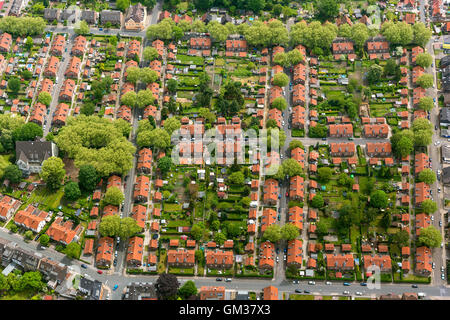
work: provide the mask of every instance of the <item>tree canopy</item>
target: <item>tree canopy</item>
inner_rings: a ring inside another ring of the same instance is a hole
[[[70,158],[75,159],[75,166],[80,167],[84,165],[92,165],[100,176],[108,176],[113,173],[124,174],[128,172],[132,167],[133,155],[137,149],[125,138],[121,127],[122,123],[104,118],[100,118],[95,116],[88,116],[80,115],[75,118],[69,117],[65,126],[61,128],[58,134],[54,139],[59,148]]]
[[[429,227],[421,229],[420,234],[418,238],[418,242],[423,245],[428,247],[435,248],[439,247],[442,241],[442,236],[439,230],[434,227],[434,226],[430,225]]]
[[[64,169],[64,165],[63,161],[59,158],[55,157],[50,157],[43,162],[42,166],[41,177],[46,183],[48,188],[54,190],[58,189],[61,185],[63,179],[66,173]]]

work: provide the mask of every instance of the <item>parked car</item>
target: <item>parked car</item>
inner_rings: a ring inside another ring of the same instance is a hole
[[[81,267],[85,269],[87,269],[87,265],[85,264],[81,264]]]
[[[227,278],[226,277],[225,282],[230,282],[233,280],[231,278]]]
[[[101,270],[97,270],[98,275],[99,274],[103,274],[103,271]]]
[[[417,284],[413,284],[412,287],[413,288],[418,288],[418,285]]]
[[[298,289],[295,289],[295,292],[298,293],[302,293],[302,290]]]
[[[332,285],[333,284],[329,281],[328,281],[324,284],[328,285]]]
[[[290,196],[289,195],[289,192],[286,192],[286,197]]]
[[[222,281],[222,278],[216,278],[216,281]]]
[[[315,281],[309,281],[308,284],[311,285],[315,285]]]
[[[277,255],[276,260],[277,264],[279,261],[279,257]]]
[[[443,272],[441,275],[441,279],[444,280],[445,280],[445,275]]]
[[[367,283],[363,282],[359,284],[362,286],[367,286]]]
[[[347,282],[344,282],[343,285],[346,286],[350,286],[351,284]]]
[[[305,294],[309,294],[311,292],[309,290],[305,290],[303,291]]]
[[[362,296],[362,292],[355,292],[356,295],[361,296]]]
[[[443,273],[445,271],[445,267],[443,266],[441,266],[441,272]]]
[[[345,295],[349,295],[351,293],[348,291],[343,291],[344,296]]]
[[[118,286],[117,283],[115,286],[114,284],[113,291],[117,290]]]

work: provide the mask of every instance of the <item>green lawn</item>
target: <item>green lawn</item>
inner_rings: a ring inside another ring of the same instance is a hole
[[[172,203],[164,203],[163,206],[163,210],[168,213],[173,212],[181,212],[182,207],[181,206],[180,204]]]

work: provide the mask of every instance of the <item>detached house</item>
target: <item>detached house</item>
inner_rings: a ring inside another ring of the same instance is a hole
[[[145,27],[145,23],[147,16],[147,12],[146,7],[141,4],[142,3],[138,3],[135,5],[130,6],[125,17],[125,22],[124,22],[126,31],[127,30],[143,30]]]
[[[53,156],[58,156],[58,150],[57,146],[53,142],[47,141],[42,141],[36,140],[34,141],[16,141],[16,163],[19,168],[23,173],[24,175],[28,175],[31,173],[40,173],[41,171],[43,161]]]

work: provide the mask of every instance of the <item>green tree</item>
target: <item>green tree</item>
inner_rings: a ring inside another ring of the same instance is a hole
[[[64,188],[64,195],[66,199],[70,201],[74,201],[81,197],[81,192],[79,188],[78,183],[71,181],[66,184]]]
[[[65,251],[66,255],[70,258],[74,258],[75,259],[79,258],[79,257],[81,253],[81,246],[77,243],[75,242],[71,242],[66,246]]]
[[[416,83],[421,87],[425,89],[430,88],[433,86],[434,82],[433,75],[429,74],[423,74],[417,78]]]
[[[316,208],[322,208],[324,206],[324,202],[323,197],[319,194],[315,196],[314,197],[311,201],[311,207]]]
[[[281,87],[284,87],[288,85],[289,83],[289,77],[284,73],[280,72],[280,73],[275,74],[272,81],[273,85]]]
[[[9,90],[10,90],[15,94],[17,94],[19,92],[21,85],[20,79],[14,76],[13,76],[9,78],[8,83],[7,85]]]
[[[392,235],[392,239],[391,237],[393,243],[397,244],[397,246],[401,247],[408,246],[409,242],[409,237],[410,239],[409,233],[405,230],[401,230]]]
[[[416,58],[416,64],[424,68],[428,68],[432,64],[432,60],[433,60],[430,54],[423,52],[424,53],[419,53]]]
[[[108,189],[107,190],[103,199],[103,203],[106,205],[110,204],[115,206],[119,206],[122,202],[124,200],[124,196],[121,190],[117,187],[113,186]]]
[[[15,141],[31,141],[35,139],[37,137],[42,137],[43,135],[43,131],[41,127],[35,123],[33,122],[28,122],[19,128],[15,130],[14,129],[13,136]]]
[[[370,196],[370,204],[372,207],[382,209],[387,207],[388,203],[388,198],[386,194],[383,190],[375,190]]]
[[[402,158],[408,155],[413,151],[414,147],[414,135],[412,131],[408,130],[403,130],[396,133],[391,137],[391,141],[392,147],[394,153],[398,158]]]
[[[415,22],[413,26],[412,25],[413,33],[413,42],[423,47],[424,48],[431,38],[432,34],[432,32],[430,28],[425,26],[425,24],[421,22]]]
[[[386,64],[384,67],[384,74],[387,75],[394,75],[396,70],[398,66],[396,60],[394,59],[390,59],[388,60],[387,60]]]
[[[214,240],[219,246],[223,245],[224,241],[225,242],[227,238],[222,232],[216,232],[216,234],[214,236]]]
[[[411,43],[413,39],[413,31],[412,26],[404,22],[398,22],[394,23],[391,23],[383,27],[381,30],[382,33],[391,44],[405,46]]]
[[[138,225],[136,220],[131,217],[125,217],[121,219],[120,223],[120,227],[119,231],[118,236],[124,239],[126,239],[142,231],[141,227]]]
[[[316,234],[319,236],[317,237],[324,238],[322,237],[328,234],[328,227],[326,223],[322,221],[318,221],[317,223],[316,221]]]
[[[320,181],[327,182],[331,177],[333,173],[333,171],[331,168],[327,167],[322,167],[318,169],[318,177]]]
[[[213,41],[221,43],[225,42],[228,37],[229,33],[229,32],[228,28],[224,25],[217,21],[211,21],[207,26],[208,31],[210,34]]]
[[[171,157],[165,156],[159,159],[158,158],[157,165],[158,169],[164,174],[168,173],[170,171],[172,164],[172,162]]]
[[[121,96],[121,104],[131,107],[134,107],[136,104],[137,100],[137,96],[136,92],[132,91],[130,91]]]
[[[131,4],[130,0],[117,0],[116,2],[116,6],[120,11],[124,12],[129,8]]]
[[[197,293],[198,291],[196,286],[195,285],[194,281],[188,279],[178,291],[178,295],[183,299],[187,299],[190,297],[197,295]]]
[[[426,96],[424,97],[423,97],[419,100],[418,109],[424,110],[425,111],[431,111],[434,107],[434,102],[432,97]]]
[[[422,211],[428,214],[432,214],[436,212],[438,208],[436,202],[433,201],[429,199],[425,199],[421,204]]]
[[[4,170],[3,179],[8,180],[13,184],[16,184],[20,182],[22,178],[22,173],[18,166],[14,164],[10,164],[12,165],[8,165]]]
[[[374,64],[370,66],[367,74],[367,79],[370,85],[371,84],[375,84],[379,82],[381,78],[383,72],[383,68],[380,66],[376,64]]]
[[[33,232],[31,230],[27,230],[29,231],[26,231],[24,235],[26,239],[31,240],[33,237]]]
[[[339,6],[337,2],[333,0],[318,0],[316,6],[315,5],[316,12],[316,16],[319,20],[324,21],[330,20],[333,21],[335,17],[339,14]]]
[[[281,227],[281,236],[284,240],[288,241],[296,239],[299,235],[299,230],[294,224],[290,223],[288,223]]]
[[[114,237],[118,235],[120,231],[120,224],[121,220],[119,216],[117,215],[110,215],[112,216],[107,216],[102,218],[101,221],[99,225],[99,231],[102,236],[105,236]]]
[[[51,103],[52,99],[51,95],[47,92],[46,91],[42,91],[39,95],[38,98],[38,102],[39,102],[47,106],[48,107]]]
[[[160,149],[165,149],[170,147],[170,136],[165,129],[157,128],[150,131],[144,131],[138,134],[136,141],[139,147],[154,147]]]
[[[176,80],[174,79],[169,79],[167,82],[167,88],[169,92],[174,93],[177,91],[178,84]]]
[[[228,181],[230,184],[241,185],[244,183],[245,178],[244,174],[240,171],[236,172],[235,172],[229,175],[228,180]]]
[[[33,75],[29,70],[25,69],[23,70],[22,70],[20,74],[21,74],[22,78],[26,80],[30,80],[31,79]]]
[[[59,158],[55,157],[50,157],[43,162],[42,166],[41,177],[46,183],[48,188],[54,190],[58,189],[61,185],[61,183],[66,173],[64,169],[64,165],[63,161]]]
[[[442,241],[442,236],[439,230],[434,227],[434,226],[430,225],[429,227],[421,229],[420,231],[420,235],[418,238],[418,242],[422,245],[433,248],[435,248],[439,247]]]
[[[90,32],[90,28],[86,21],[82,20],[80,23],[79,27],[74,29],[74,31],[76,34],[83,35],[88,35]],[[130,0],[126,0],[128,1]]]
[[[271,108],[275,108],[281,111],[285,110],[287,106],[287,102],[284,97],[278,97],[274,99],[270,107]]]
[[[40,272],[38,271],[28,271],[30,272],[25,272],[19,279],[19,287],[23,290],[29,289],[37,291],[41,291],[45,286],[45,283],[42,282],[42,276]]]
[[[298,175],[302,174],[303,170],[301,166],[296,160],[291,158],[292,159],[286,159],[282,164],[282,169],[284,174],[290,177],[298,176]]]
[[[157,81],[158,77],[158,75],[155,70],[152,70],[152,69],[148,67],[140,69],[139,78],[143,83],[148,84],[152,83]]]
[[[292,150],[296,148],[299,148],[304,149],[304,147],[303,143],[299,140],[292,140],[289,144],[289,149]]]
[[[297,49],[293,49],[287,53],[287,57],[286,58],[289,65],[296,65],[304,61],[304,58],[300,51]]]
[[[154,103],[155,99],[151,90],[147,89],[145,90],[140,90],[137,95],[136,98],[136,103],[139,108],[144,108]]]
[[[148,46],[144,48],[143,53],[144,60],[149,61],[149,62],[154,60],[158,58],[158,52],[154,47]]]
[[[267,226],[263,234],[263,241],[265,241],[267,240],[273,243],[276,243],[282,239],[281,228],[278,224],[273,224],[268,226]]]
[[[424,182],[429,185],[433,184],[436,180],[436,176],[432,169],[425,169],[421,171],[418,176],[420,182]]]
[[[47,246],[50,240],[50,238],[47,234],[43,234],[39,237],[39,241],[42,246]]]
[[[203,222],[198,222],[200,223],[195,223],[192,227],[190,233],[193,238],[194,239],[198,241],[203,238],[207,234],[207,230]]]
[[[88,165],[82,165],[79,170],[78,177],[79,182],[79,186],[84,190],[91,192],[96,188],[99,178],[96,169],[92,165],[86,164]]]
[[[178,129],[180,129],[181,125],[180,121],[176,118],[175,117],[171,117],[164,121],[164,128],[169,134],[170,135],[175,131]]]

